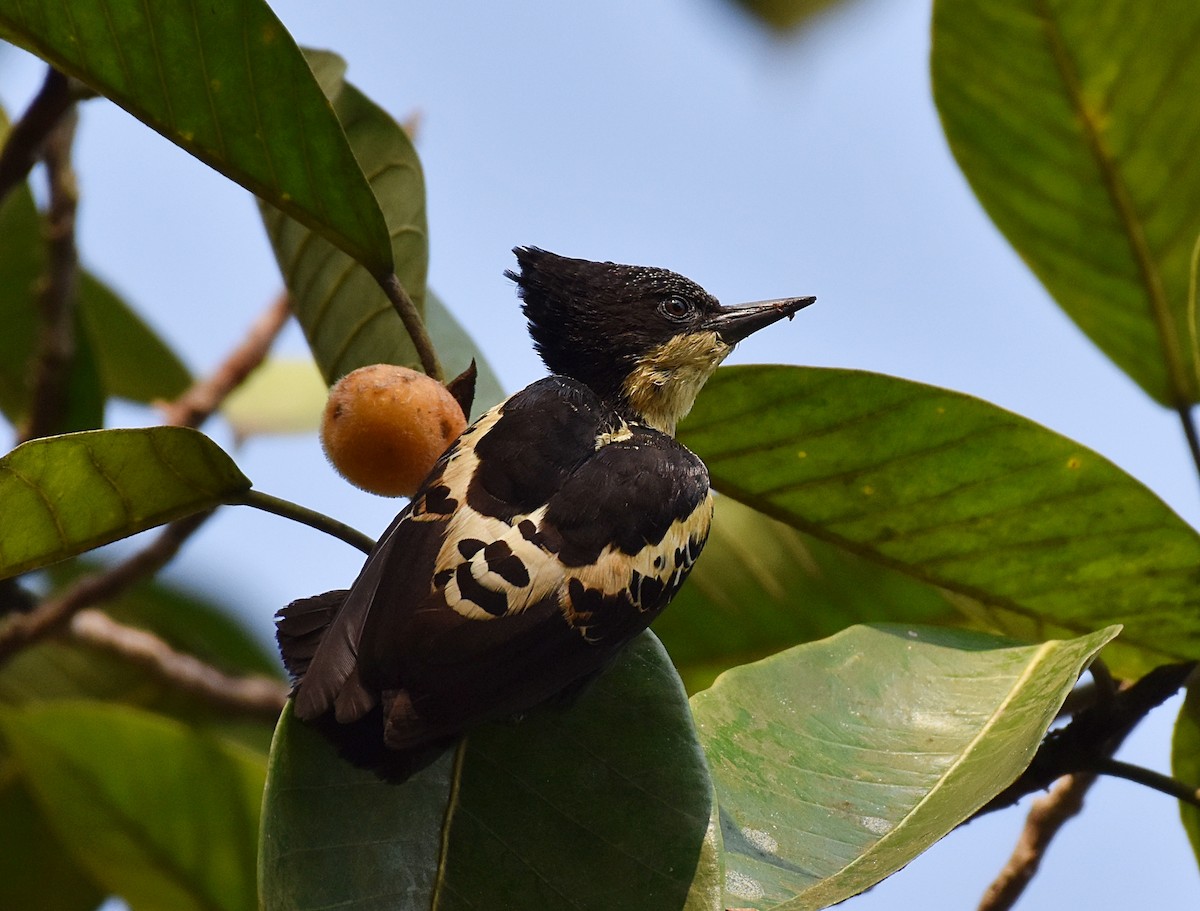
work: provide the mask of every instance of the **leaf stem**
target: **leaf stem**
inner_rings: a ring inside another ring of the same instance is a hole
[[[1109,757],[1099,759],[1092,765],[1092,770],[1100,774],[1122,778],[1147,787],[1173,797],[1192,806],[1200,807],[1200,791],[1176,779],[1149,769]]]
[[[394,272],[390,272],[382,276],[374,276],[403,322],[405,328],[412,340],[425,373],[439,382],[445,382],[441,365],[422,318],[412,300]]]
[[[341,522],[321,513],[290,501],[252,489],[237,499],[230,501],[230,505],[241,505],[250,506],[300,523],[338,538],[365,553],[370,553],[376,543],[373,538]]]

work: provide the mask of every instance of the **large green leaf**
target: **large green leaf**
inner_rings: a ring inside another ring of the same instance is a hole
[[[14,761],[6,757],[0,760],[0,843],[4,848],[0,853],[0,907],[8,909],[36,908],[40,911],[93,911],[102,901],[104,894],[69,853],[47,823],[20,777]]]
[[[711,786],[679,681],[658,641],[648,634],[626,650],[617,663],[568,711],[549,709],[535,712],[518,724],[486,726],[470,734],[461,747],[400,785],[385,783],[339,759],[317,734],[285,714],[273,748],[264,813],[260,882],[265,910],[318,909],[353,904],[356,909],[450,909],[486,907],[600,909],[719,908],[709,885],[715,877],[716,853],[703,847],[710,826]],[[690,893],[695,876],[703,885]]]
[[[21,774],[57,835],[97,882],[125,899],[132,907],[208,911],[252,911],[258,907],[255,886],[255,854],[265,763],[261,757],[210,734],[193,731],[175,721],[124,706],[84,701],[51,703],[0,713],[0,731],[15,757]]]
[[[161,0],[152,4],[131,0],[46,0],[36,3],[0,0],[0,36],[29,50],[103,94],[173,142],[316,231],[379,276],[388,275],[393,263],[385,220],[330,107],[291,36],[263,0],[227,0],[218,4],[192,0]]]
[[[1030,421],[972,397],[900,379],[857,371],[791,367],[738,367],[719,370],[680,431],[680,438],[704,458],[718,490],[816,537],[951,592],[985,624],[1027,641],[1076,635],[1119,622],[1127,629],[1110,656],[1122,673],[1134,673],[1162,662],[1200,657],[1200,537],[1152,493],[1097,454]]]
[[[1077,3],[1060,0],[937,0],[934,13],[932,67],[934,95],[952,151],[984,207],[1070,317],[1124,370],[1161,404],[1176,405],[1197,401],[1200,391],[1195,308],[1188,309],[1189,260],[1200,235],[1200,168],[1195,165],[1200,140],[1200,53],[1200,5],[1190,0],[1151,4],[1136,0]]]
[[[1172,773],[1174,777],[1194,788],[1200,788],[1200,689],[1191,684],[1188,689],[1174,729],[1171,752]],[[1200,809],[1180,801],[1179,806],[1182,822],[1196,857],[1200,862]]]
[[[0,526],[0,577],[15,575],[159,525],[218,505],[249,488],[250,484],[224,452],[204,434],[186,428],[156,427],[140,429],[101,430],[36,440],[21,445],[0,460],[0,512],[8,518]]]
[[[1008,785],[1028,764],[1061,703],[1094,653],[1117,632],[1115,628],[1070,641],[1021,646],[978,633],[921,628],[861,626],[722,675],[712,688],[693,697],[692,706],[717,788],[725,852],[728,907],[821,909],[862,891],[906,864]]]
[[[717,674],[733,666],[757,660],[798,643],[828,636],[856,623],[889,621],[938,624],[961,622],[961,615],[937,589],[795,530],[727,497],[716,497],[714,521],[704,554],[668,610],[655,622],[654,631],[664,642],[690,693],[709,686]]]
[[[263,207],[263,217],[295,311],[327,384],[365,364],[392,363],[420,368],[419,361],[402,322],[370,272],[314,234],[309,227],[274,209]],[[309,60],[331,102],[361,168],[366,175],[386,221],[398,277],[420,311],[424,309],[428,256],[424,177],[414,148],[401,126],[342,77],[346,66],[338,56],[323,52],[310,52]]]

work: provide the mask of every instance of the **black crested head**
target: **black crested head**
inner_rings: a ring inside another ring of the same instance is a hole
[[[514,248],[520,270],[505,273],[517,284],[535,347],[550,372],[580,380],[629,418],[673,434],[677,420],[687,413],[701,385],[740,339],[812,302],[810,298],[766,302],[745,307],[724,307],[711,295],[682,275],[665,269],[568,258],[534,247]]]

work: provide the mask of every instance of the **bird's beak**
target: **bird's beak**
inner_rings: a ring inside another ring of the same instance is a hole
[[[710,319],[703,325],[704,329],[717,332],[722,341],[731,346],[739,342],[758,330],[770,325],[785,317],[790,318],[798,311],[815,302],[816,297],[791,298],[757,302],[721,308],[721,312]]]

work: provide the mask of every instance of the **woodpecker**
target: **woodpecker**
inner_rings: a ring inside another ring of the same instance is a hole
[[[431,759],[478,722],[517,716],[544,702],[568,698],[606,668],[626,644],[649,625],[678,592],[705,544],[713,512],[707,467],[673,436],[704,383],[740,340],[814,302],[809,296],[727,307],[680,274],[662,269],[567,258],[533,247],[517,247],[518,270],[505,273],[516,285],[533,344],[551,374],[515,394],[470,425],[443,455],[413,498],[380,538],[351,588],[290,603],[277,617],[277,640],[293,681],[294,715],[319,727],[354,761],[400,778]]]

